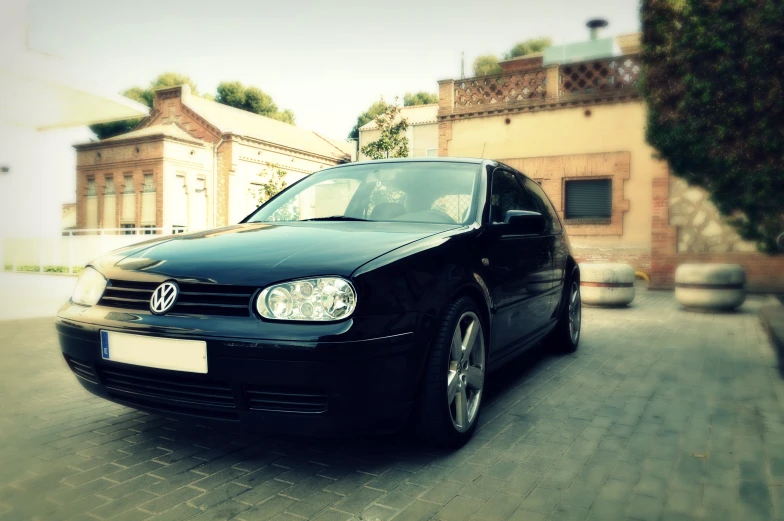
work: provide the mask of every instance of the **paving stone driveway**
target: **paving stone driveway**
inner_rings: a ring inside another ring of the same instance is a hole
[[[333,441],[265,437],[214,429],[142,413],[97,399],[82,390],[61,360],[51,319],[0,323],[0,520],[162,519],[317,520],[536,520],[784,519],[784,385],[757,316],[761,299],[750,299],[736,315],[696,314],[678,310],[670,293],[641,291],[631,310],[585,309],[583,342],[577,354],[556,358],[539,349],[494,376],[476,437],[463,449],[450,453],[423,448],[404,437]]]

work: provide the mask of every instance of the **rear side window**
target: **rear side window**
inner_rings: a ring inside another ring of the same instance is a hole
[[[527,178],[524,178],[524,184],[535,203],[539,212],[546,218],[548,225],[548,230],[550,234],[557,234],[562,232],[562,225],[555,209],[544,191],[539,184]]]

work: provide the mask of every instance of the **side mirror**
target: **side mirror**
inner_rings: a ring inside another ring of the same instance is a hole
[[[505,222],[508,226],[509,233],[518,234],[530,234],[537,235],[541,234],[545,231],[546,221],[541,213],[528,211],[516,210],[508,210],[505,216]]]

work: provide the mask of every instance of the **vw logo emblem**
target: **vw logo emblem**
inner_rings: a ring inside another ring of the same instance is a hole
[[[164,314],[171,309],[176,302],[179,291],[178,285],[172,281],[168,281],[163,283],[155,289],[150,300],[150,309],[153,314],[159,315]]]

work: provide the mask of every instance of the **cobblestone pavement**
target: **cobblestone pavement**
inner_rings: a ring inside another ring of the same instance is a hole
[[[784,519],[784,384],[776,368],[774,354],[756,316],[762,299],[751,298],[737,314],[696,314],[679,310],[670,293],[642,291],[631,309],[585,309],[583,342],[577,354],[557,358],[537,349],[493,377],[477,436],[461,450],[450,453],[424,448],[403,436],[335,441],[274,438],[209,428],[142,413],[92,397],[78,385],[60,356],[51,319],[0,322],[0,520],[226,520],[425,520],[525,520],[705,519],[728,520]]]

